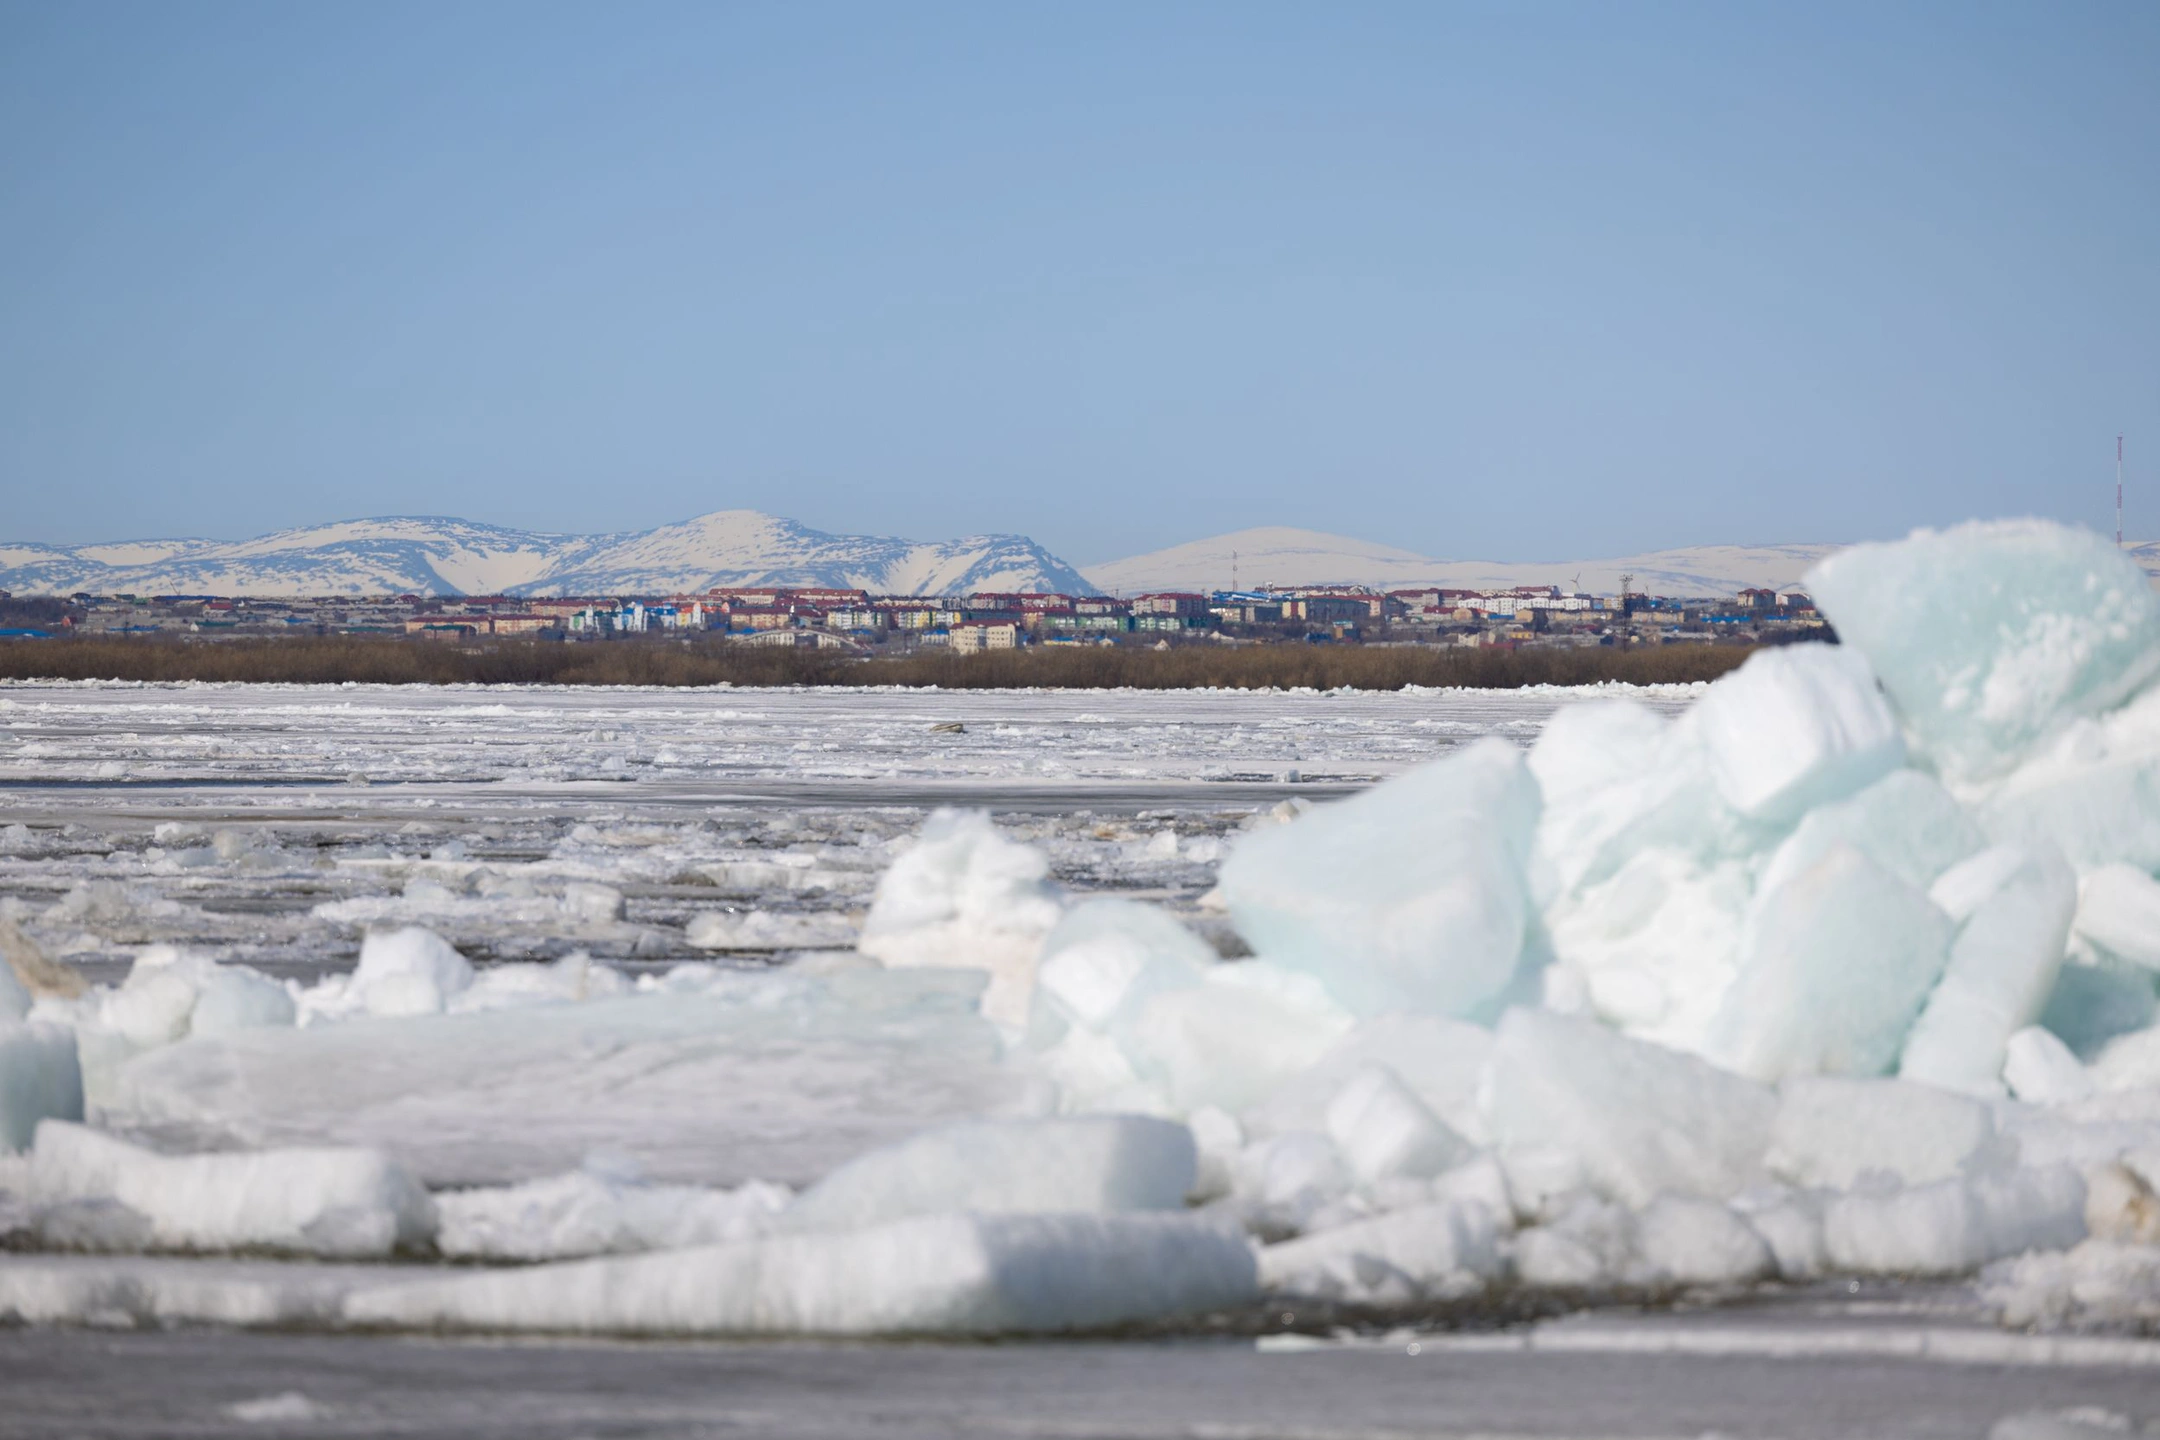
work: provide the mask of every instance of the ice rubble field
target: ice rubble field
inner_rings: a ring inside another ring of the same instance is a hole
[[[280,981],[185,945],[149,944],[116,982],[89,987],[40,949],[67,917],[1,929],[17,977],[1,981],[0,1172],[0,1312],[33,1322],[141,1321],[637,1334],[1026,1334],[1207,1323],[1306,1307],[1386,1321],[1531,1296],[1724,1294],[1829,1276],[1966,1277],[2006,1326],[2099,1329],[2160,1323],[2160,603],[2139,571],[2095,536],[2028,521],[1974,526],[1841,552],[1809,578],[1846,644],[1765,651],[1676,716],[1627,698],[1560,707],[1528,747],[1483,738],[1341,802],[1260,812],[1234,833],[1106,841],[1217,869],[1195,903],[1077,892],[1046,843],[956,809],[875,844],[853,948],[813,948],[782,968],[612,963],[587,951],[476,968],[426,906],[538,899],[425,890],[362,907],[355,968]],[[552,913],[623,925],[609,864],[547,891]]]
[[[1244,813],[1286,795],[1338,793],[1490,733],[1528,741],[1556,707],[1582,701],[1585,691],[1332,693],[846,691],[0,684],[0,904],[52,952],[99,978],[118,977],[141,946],[161,940],[210,950],[284,978],[350,966],[367,927],[416,922],[438,932],[474,961],[558,959],[576,949],[630,970],[714,954],[759,955],[850,945],[878,874],[935,803],[995,800],[1006,832],[1044,850],[1066,888],[1144,890],[1184,906],[1211,887],[1224,840]],[[1677,713],[1694,693],[1675,686],[1643,697]]]
[[[137,796],[103,789],[89,798],[74,792],[0,829],[0,907],[45,950],[99,979],[123,975],[143,945],[162,942],[211,951],[277,976],[307,979],[352,965],[368,930],[410,924],[434,930],[474,961],[558,960],[578,951],[632,972],[715,955],[745,958],[851,946],[880,873],[920,826],[920,810],[886,805],[648,807],[616,797],[539,802],[487,796],[478,786],[436,806],[418,807],[410,796],[381,805],[373,787],[365,804],[329,810],[280,793],[287,804],[240,811],[191,789],[159,800],[156,812],[201,818],[132,818]],[[1005,828],[1044,850],[1062,883],[1077,890],[1145,890],[1187,907],[1212,885],[1215,865],[1246,807],[1014,816]]]

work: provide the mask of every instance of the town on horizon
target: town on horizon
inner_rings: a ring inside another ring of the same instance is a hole
[[[712,638],[739,645],[840,650],[859,655],[900,655],[938,647],[959,655],[1043,645],[1314,642],[1389,643],[1511,648],[1778,641],[1823,636],[1828,629],[1804,590],[1749,587],[1730,597],[1671,597],[1626,590],[1617,596],[1565,591],[1559,586],[1520,586],[1485,590],[1423,587],[1385,591],[1360,585],[1334,584],[1204,592],[1162,591],[1127,597],[1029,592],[981,592],[941,597],[877,595],[856,587],[714,587],[702,593],[619,597],[399,596],[291,598],[78,593],[65,599],[17,599],[0,590],[0,636],[24,641],[73,637],[205,640],[340,635],[467,643],[510,636],[584,643],[633,638]]]

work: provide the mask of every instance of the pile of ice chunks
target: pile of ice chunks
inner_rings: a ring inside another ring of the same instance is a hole
[[[500,1258],[518,1267],[358,1279],[308,1312],[332,1324],[657,1333],[1038,1333],[1162,1321],[1291,1297],[1382,1313],[1451,1305],[1509,1289],[1664,1294],[1838,1275],[1975,1275],[2010,1324],[2121,1323],[2160,1316],[2160,601],[2138,567],[2094,535],[2040,522],[1995,522],[1838,552],[1807,578],[1842,642],[1761,650],[1674,720],[1622,698],[1564,706],[1527,752],[1489,739],[1344,801],[1268,818],[1235,840],[1212,898],[1251,955],[1228,961],[1172,913],[1132,899],[1069,901],[1038,854],[975,813],[941,812],[881,878],[857,953],[789,978],[693,967],[635,983],[586,962],[493,981],[423,931],[376,936],[355,975],[295,996],[186,955],[145,953],[125,985],[68,999],[1,985],[0,1143],[29,1149],[0,1168],[8,1215],[33,1248]],[[536,1158],[618,1126],[644,1164],[541,1165],[463,1185],[426,1159],[428,1127],[486,1124]],[[379,1039],[413,1082],[376,1081],[368,1145],[303,1080],[329,1031]],[[656,1094],[677,1105],[714,1055],[771,1059],[774,1093],[713,1095],[694,1156],[624,1119]],[[247,1153],[164,1156],[74,1124],[87,1112],[113,1130],[181,1118]],[[39,1319],[110,1294],[33,1269],[0,1277],[0,1310]],[[546,1017],[533,1007],[574,1005],[599,1081],[514,1050]],[[748,1175],[729,1164],[785,1126],[830,1143],[794,1151],[801,1173]],[[228,1313],[141,1281],[137,1303]],[[976,972],[964,988],[921,989],[923,971]],[[495,1036],[507,1047],[496,1067],[465,1054]]]

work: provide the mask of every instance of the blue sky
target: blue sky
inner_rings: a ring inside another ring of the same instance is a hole
[[[1452,557],[1568,558],[1679,544],[1865,538],[1978,514],[2035,513],[2111,525],[2113,436],[2129,432],[2132,532],[2160,536],[2160,14],[2156,4],[980,4],[0,3],[0,540],[235,535],[361,514],[442,513],[549,530],[627,529],[742,505],[828,528],[925,536],[1019,530],[1084,563],[1255,524],[1309,525]]]

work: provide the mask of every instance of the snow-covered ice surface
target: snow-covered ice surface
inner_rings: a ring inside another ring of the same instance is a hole
[[[1993,525],[1841,553],[1820,590],[1849,645],[1768,651],[1706,690],[1481,694],[568,693],[28,686],[0,690],[0,945],[18,982],[0,993],[9,1133],[32,1144],[0,1165],[0,1313],[26,1321],[671,1337],[1173,1334],[1360,1339],[1458,1353],[1906,1354],[1931,1364],[2159,1368],[2160,1166],[2160,944],[2148,943],[2160,826],[2160,601],[2104,542],[2047,525]],[[1904,1328],[1848,1312],[1770,1327],[1744,1317],[1869,1285]],[[1520,1323],[1618,1303],[1694,1318],[1619,1329]],[[2028,1414],[2005,1435],[2086,1423]],[[1925,645],[1884,615],[1925,615]]]
[[[557,958],[573,950],[640,965],[849,946],[877,877],[935,804],[990,807],[1008,834],[1043,848],[1061,885],[1135,891],[1188,902],[1208,888],[1227,839],[1248,814],[1286,798],[1342,794],[1488,734],[1528,743],[1554,709],[1595,696],[1583,691],[1401,693],[1026,692],[66,685],[0,684],[0,901],[51,952],[100,971],[156,939],[203,945],[281,976],[350,965],[366,928],[421,923],[477,960]],[[1696,687],[1669,687],[1644,698],[1664,711],[1684,709]]]
[[[633,784],[624,798],[722,797],[730,788],[860,784],[947,786],[957,795],[988,784],[1119,787],[1148,782],[1369,780],[1430,758],[1455,742],[1495,733],[1528,740],[1557,707],[1597,697],[1595,689],[1367,692],[1129,691],[956,691],[876,689],[626,689],[493,686],[425,687],[0,682],[0,787],[110,782],[304,786],[348,783],[506,782],[512,786],[587,781]],[[1701,687],[1610,688],[1668,710],[1684,707]],[[535,803],[562,803],[564,792],[540,792]],[[964,733],[932,733],[933,726],[958,722]]]
[[[435,1185],[497,1184],[573,1170],[593,1151],[621,1157],[650,1179],[734,1186],[755,1178],[802,1185],[872,1146],[901,1140],[932,1120],[1045,1112],[1054,1103],[1027,1067],[1005,1062],[995,1031],[975,1013],[980,983],[950,970],[809,974],[786,971],[703,975],[700,989],[659,987],[627,996],[420,1017],[372,1016],[305,1028],[269,1028],[163,1047],[134,1057],[113,1079],[102,1101],[112,1124],[181,1147],[352,1145],[383,1148]]]

